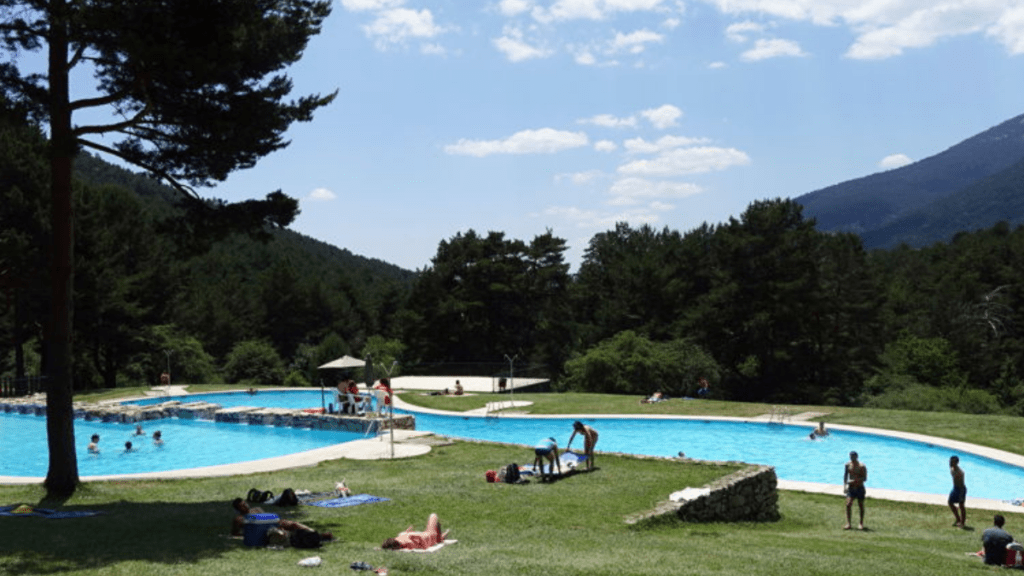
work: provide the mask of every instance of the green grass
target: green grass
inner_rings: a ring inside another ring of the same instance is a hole
[[[235,477],[169,481],[92,482],[84,485],[67,502],[47,502],[40,486],[0,486],[0,504],[28,503],[73,510],[104,510],[107,514],[91,518],[60,520],[0,517],[0,574],[138,575],[295,574],[298,560],[318,553],[331,574],[350,573],[349,564],[358,560],[389,568],[390,574],[648,575],[653,574],[901,576],[992,573],[977,559],[964,554],[980,549],[980,531],[990,523],[990,512],[969,511],[972,530],[954,530],[948,508],[868,499],[865,531],[843,531],[843,501],[840,497],[780,492],[781,522],[689,524],[669,520],[629,527],[623,517],[648,509],[671,492],[687,486],[699,486],[734,469],[657,459],[602,456],[599,470],[550,483],[533,482],[519,486],[485,483],[484,471],[532,457],[523,447],[460,441],[420,457],[391,461],[330,461],[315,467]],[[355,492],[389,497],[389,502],[338,509],[307,507],[277,510],[283,515],[332,532],[341,540],[318,551],[250,549],[226,535],[232,516],[229,501],[253,488],[327,490],[344,477]],[[747,415],[763,413],[764,406],[708,401],[639,406],[636,398],[578,394],[516,394],[517,399],[533,400],[533,413],[675,413]],[[965,429],[993,418],[830,408],[829,421],[903,429],[949,436],[985,434]],[[430,512],[436,512],[457,543],[431,555],[379,551],[380,542],[411,524],[421,530]],[[455,409],[477,408],[495,397],[438,398],[404,393],[405,400]],[[1020,434],[1020,423],[1013,419],[984,427],[1000,437]],[[1012,534],[1024,530],[1024,516],[1012,515],[1007,527]]]

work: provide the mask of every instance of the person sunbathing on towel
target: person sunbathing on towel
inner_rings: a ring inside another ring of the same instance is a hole
[[[244,499],[240,498],[235,498],[232,502],[232,506],[238,514],[234,517],[230,534],[233,536],[242,536],[246,522],[247,514],[261,514],[265,512],[259,507],[250,507]],[[283,519],[279,519],[277,527],[285,531],[289,534],[294,531],[308,531],[317,532],[309,526],[291,520]],[[333,539],[332,532],[321,532],[320,536],[322,540],[328,541]]]
[[[428,519],[426,530],[419,532],[413,531],[413,526],[409,526],[406,530],[400,533],[396,537],[386,539],[382,544],[382,548],[386,550],[409,549],[427,549],[444,541],[448,531],[442,531],[437,514],[433,512]]]

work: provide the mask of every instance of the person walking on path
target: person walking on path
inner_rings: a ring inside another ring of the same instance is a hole
[[[866,496],[865,483],[867,479],[867,470],[866,465],[859,461],[857,452],[850,451],[850,460],[844,467],[844,483],[846,495],[846,522],[844,529],[848,530],[852,527],[851,509],[853,501],[857,500],[859,508],[859,529],[864,531],[864,500]]]
[[[964,471],[959,466],[959,457],[954,455],[950,458],[949,465],[953,483],[953,487],[949,495],[948,504],[955,517],[954,527],[966,528],[966,514],[965,503],[967,490]]]
[[[583,437],[584,445],[584,454],[587,460],[587,470],[593,470],[594,466],[594,448],[598,439],[598,432],[593,428],[584,424],[580,421],[574,421],[573,426],[574,430],[567,443],[566,448],[567,453],[570,450],[571,444],[577,433]]]

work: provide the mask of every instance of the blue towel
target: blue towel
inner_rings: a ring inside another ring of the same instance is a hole
[[[57,511],[46,509],[32,507],[32,512],[28,513],[13,513],[13,510],[21,505],[8,506],[0,507],[0,516],[25,517],[29,516],[46,518],[51,519],[60,519],[86,517],[94,516],[105,513],[98,511]]]
[[[340,497],[331,499],[312,502],[304,502],[304,504],[330,508],[336,508],[353,506],[361,504],[387,501],[390,499],[374,496],[367,494],[359,494],[347,497]]]

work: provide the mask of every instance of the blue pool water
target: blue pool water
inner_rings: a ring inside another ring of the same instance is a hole
[[[806,426],[667,418],[651,419],[604,417],[585,420],[600,432],[598,450],[658,456],[675,456],[681,451],[691,458],[724,461],[731,460],[774,465],[780,479],[841,485],[843,468],[850,451],[855,449],[869,469],[869,487],[946,495],[951,484],[947,468],[951,449],[877,435],[836,430],[824,440],[810,441]],[[214,423],[172,419],[144,423],[148,434],[159,427],[167,440],[163,448],[154,447],[147,436],[139,453],[118,454],[134,427],[76,420],[76,436],[81,444],[79,460],[82,475],[115,474],[186,468],[280,455],[352,439],[339,440],[339,432]],[[448,436],[531,445],[543,437],[554,436],[563,447],[572,431],[571,418],[539,418],[451,416],[415,412],[417,429]],[[46,471],[44,418],[0,413],[0,475],[44,476]],[[1005,500],[1024,496],[1024,469],[979,456],[959,452],[969,488],[969,496]],[[302,391],[264,391],[254,396],[243,393],[223,393],[174,398],[186,401],[202,400],[226,406],[254,406],[304,408],[321,406],[320,390]],[[85,454],[85,445],[94,429],[101,433],[104,452],[99,458]],[[27,457],[11,454],[15,447],[36,438],[39,443]],[[183,455],[185,465],[171,465],[171,456]],[[167,396],[136,402],[150,404],[166,401]],[[280,440],[280,452],[263,454]],[[206,464],[207,452],[219,454]],[[523,461],[532,459],[532,453],[524,450]],[[576,438],[574,448],[582,448],[582,439]]]

